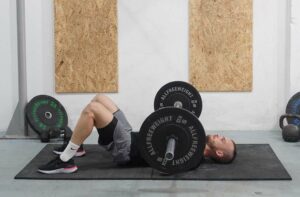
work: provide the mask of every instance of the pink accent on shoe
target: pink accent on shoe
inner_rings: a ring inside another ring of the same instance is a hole
[[[77,151],[75,155],[77,157],[79,157],[84,156],[86,153],[86,151],[84,150],[79,152]]]
[[[75,166],[68,168],[64,168],[63,172],[66,173],[70,173],[74,172],[78,170],[78,167],[76,166]]]

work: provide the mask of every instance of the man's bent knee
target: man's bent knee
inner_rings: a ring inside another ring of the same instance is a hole
[[[95,119],[95,115],[94,114],[91,106],[90,105],[89,103],[86,107],[86,109],[85,107],[81,114],[90,118]]]
[[[113,118],[113,114],[102,104],[98,102],[92,101],[87,105],[86,109],[87,113],[92,114],[93,119],[94,117],[95,126],[99,128],[103,128],[104,127],[108,124],[110,123]]]
[[[104,107],[112,113],[115,113],[118,109],[117,105],[108,97],[103,94],[98,94],[93,98],[92,102],[96,102],[103,105]]]
[[[100,94],[98,94],[92,99],[92,103],[93,101],[97,102],[100,102],[101,104],[101,102],[105,97],[106,99],[106,96],[102,94],[98,93]]]

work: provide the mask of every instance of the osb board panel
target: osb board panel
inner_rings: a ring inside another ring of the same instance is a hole
[[[55,45],[56,53],[55,66],[56,92],[116,92],[118,89],[117,54],[117,0],[55,0]]]
[[[252,0],[189,0],[189,12],[190,16],[189,20],[190,36],[189,50],[190,82],[200,91],[252,91]]]

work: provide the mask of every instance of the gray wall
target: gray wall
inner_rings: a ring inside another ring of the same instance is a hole
[[[155,93],[164,84],[173,80],[188,80],[188,0],[118,0],[119,47],[119,92],[114,94],[110,93],[109,96],[113,98],[126,113],[135,130],[138,130],[146,116],[153,112],[153,102]],[[291,78],[290,69],[286,68],[289,58],[287,52],[289,33],[288,28],[289,1],[273,0],[253,0],[253,91],[248,93],[211,93],[201,92],[204,104],[203,111],[200,119],[206,130],[239,130],[243,131],[256,130],[278,130],[278,116],[283,113],[287,99],[297,88],[290,89]],[[28,99],[40,94],[48,94],[54,96],[60,100],[68,111],[71,127],[73,128],[81,110],[95,94],[56,94],[54,88],[54,27],[53,0],[36,1],[32,0],[26,0],[26,20]],[[300,68],[295,68],[294,72],[299,72]]]
[[[13,0],[0,0],[0,24],[1,26],[0,33],[0,90],[1,94],[0,99],[0,131],[6,131],[15,109],[17,105],[18,99],[18,81],[17,58],[17,40],[16,33],[17,35],[16,26],[16,2]]]

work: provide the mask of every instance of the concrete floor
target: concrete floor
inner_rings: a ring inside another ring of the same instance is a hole
[[[29,197],[68,196],[72,197],[81,196],[109,196],[113,197],[122,196],[122,197],[141,196],[145,197],[150,196],[182,196],[186,197],[191,196],[224,197],[263,196],[296,196],[300,196],[300,142],[296,143],[287,143],[282,140],[280,132],[269,132],[265,131],[249,132],[235,132],[222,132],[221,134],[231,137],[238,143],[269,143],[278,157],[292,177],[293,181],[139,181],[105,181],[101,180],[85,181],[62,181],[30,180],[14,180],[14,176],[46,145],[37,140],[19,140],[4,139],[0,140],[0,149],[2,156],[0,163],[0,197],[11,197],[16,196]],[[97,137],[95,133],[87,139],[87,143],[96,143]]]

